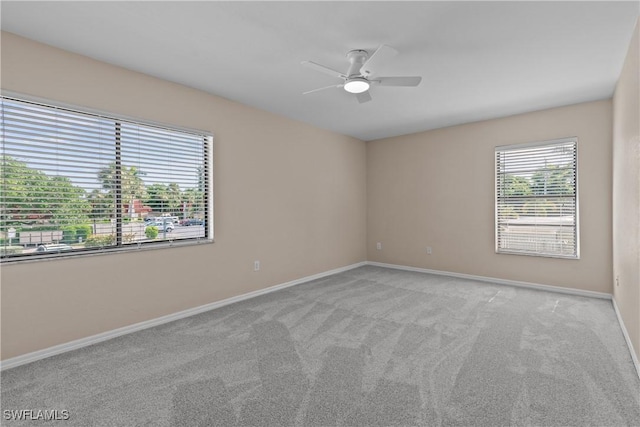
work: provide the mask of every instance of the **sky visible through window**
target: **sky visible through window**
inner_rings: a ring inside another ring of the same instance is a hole
[[[93,167],[96,171],[107,166],[115,160],[113,145],[115,130],[114,120],[87,115],[83,117],[77,113],[65,114],[63,110],[58,110],[53,121],[56,127],[52,128],[52,115],[35,106],[26,109],[22,104],[4,100],[4,122],[3,146],[4,154],[26,163],[30,167],[44,172],[50,175],[60,175],[70,178],[72,182],[88,191],[102,187],[97,175],[91,176],[87,168]],[[188,169],[192,169],[191,159],[203,159],[200,144],[202,136],[182,134],[159,128],[152,134],[154,139],[141,137],[138,124],[122,122],[122,165],[135,166],[144,173],[143,180],[146,185],[171,183],[174,174],[182,188],[197,188],[197,181],[186,179],[172,169],[183,164]],[[145,131],[149,132],[153,127],[146,127]]]

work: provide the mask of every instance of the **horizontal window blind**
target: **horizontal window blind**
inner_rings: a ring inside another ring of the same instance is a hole
[[[0,172],[2,187],[0,198],[0,254],[3,260],[78,253],[96,250],[135,248],[145,245],[178,241],[210,239],[210,147],[211,135],[167,128],[6,97],[1,97],[2,138]]]
[[[496,252],[572,258],[579,258],[577,183],[577,138],[566,138],[564,139],[530,144],[496,147],[495,153],[496,169]]]

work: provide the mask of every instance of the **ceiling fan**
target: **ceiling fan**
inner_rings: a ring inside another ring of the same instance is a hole
[[[358,49],[349,51],[346,55],[350,63],[349,69],[345,74],[311,61],[303,61],[302,65],[335,77],[342,79],[344,83],[320,88],[304,92],[304,95],[332,88],[342,88],[346,91],[355,94],[357,100],[361,103],[371,101],[371,96],[369,92],[370,87],[375,85],[382,86],[397,86],[414,87],[419,85],[422,78],[418,76],[390,77],[375,77],[377,66],[392,58],[399,53],[397,50],[387,45],[382,44],[370,57],[367,51]]]

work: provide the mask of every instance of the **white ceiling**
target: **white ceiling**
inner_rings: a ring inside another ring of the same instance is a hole
[[[1,2],[1,30],[211,93],[366,141],[446,126],[610,97],[621,69],[640,8],[640,2],[318,2],[59,2]],[[345,73],[348,67],[346,52],[355,48],[372,52],[384,42],[401,52],[377,72],[381,75],[421,75],[424,79],[418,88],[372,87],[373,101],[359,105],[354,96],[336,88],[304,96],[305,91],[341,82],[335,78],[301,66],[302,60],[312,60]]]

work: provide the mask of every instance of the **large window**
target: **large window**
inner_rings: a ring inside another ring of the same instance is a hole
[[[496,167],[496,253],[506,253],[571,258],[579,258],[577,183],[577,138],[567,138],[558,140],[516,145],[495,147]]]
[[[204,133],[180,130],[6,97],[1,97],[0,196],[0,254],[2,261],[73,255],[81,252],[133,249],[148,245],[167,245],[210,241],[212,237],[211,154],[212,136]]]

